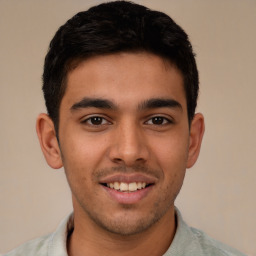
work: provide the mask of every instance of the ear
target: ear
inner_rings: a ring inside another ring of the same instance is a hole
[[[205,128],[204,122],[204,118],[202,114],[198,113],[196,113],[191,123],[190,132],[189,150],[188,155],[187,168],[191,168],[195,163],[196,162],[199,155],[200,150]]]
[[[40,114],[37,119],[36,125],[36,129],[40,144],[43,153],[48,165],[55,169],[61,168],[63,166],[61,157],[61,153],[57,139],[54,124],[51,118],[46,114]]]

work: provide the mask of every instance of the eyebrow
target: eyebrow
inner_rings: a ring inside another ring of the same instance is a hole
[[[89,108],[91,107],[103,109],[114,109],[116,108],[114,104],[110,101],[105,99],[95,98],[89,98],[85,97],[80,101],[71,106],[71,110],[76,110],[84,108]]]
[[[177,101],[176,100],[167,98],[168,99],[162,98],[154,98],[145,101],[140,104],[139,105],[138,109],[141,110],[149,109],[160,108],[177,108],[181,110],[182,110],[182,105]]]
[[[80,109],[94,107],[92,108],[107,109],[117,109],[118,107],[111,101],[106,99],[96,98],[88,98],[86,97],[84,98],[78,102],[72,105],[71,110],[71,111]],[[182,110],[182,105],[177,101],[173,99],[158,98],[154,98],[152,99],[146,100],[139,104],[138,106],[138,110],[142,110],[158,108],[177,108]]]

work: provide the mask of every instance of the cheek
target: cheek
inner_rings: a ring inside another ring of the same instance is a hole
[[[176,170],[186,168],[186,166],[188,155],[188,136],[167,136],[160,140],[159,138],[157,141],[152,141],[151,147],[153,154],[156,158],[157,163],[161,166],[163,170],[170,169],[171,172]]]
[[[89,135],[82,131],[78,131],[74,132],[66,132],[66,137],[64,133],[63,139],[64,138],[61,142],[61,148],[63,156],[65,161],[64,166],[72,163],[72,167],[87,168],[87,167],[91,168],[93,165],[97,165],[102,158],[104,154],[105,145],[104,138],[99,138],[102,136],[96,136],[93,133],[90,137]]]
[[[177,194],[178,194],[183,182],[186,170],[186,165],[188,157],[188,136],[181,136],[170,136],[166,139],[161,142],[163,143],[157,143],[158,147],[154,146],[154,152],[155,158],[157,165],[161,168],[163,176],[163,180],[164,184],[162,188],[165,190],[166,198],[176,198]],[[152,144],[156,145],[156,143]]]

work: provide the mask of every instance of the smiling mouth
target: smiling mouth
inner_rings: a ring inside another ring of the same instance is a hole
[[[135,191],[144,189],[149,186],[154,185],[149,183],[143,182],[133,182],[129,183],[121,182],[112,182],[110,183],[105,183],[101,184],[109,188],[113,189],[117,191],[124,192],[135,192]]]

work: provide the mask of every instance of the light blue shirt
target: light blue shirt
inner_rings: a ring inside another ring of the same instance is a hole
[[[179,211],[176,208],[177,224],[177,229],[173,240],[169,248],[163,256],[245,256],[245,254],[241,253],[236,250],[213,239],[208,236],[203,232],[194,228],[189,227],[184,221]],[[3,256],[68,256],[66,248],[67,235],[73,228],[73,218],[71,214],[61,223],[55,232],[50,235],[38,238],[30,241],[26,243],[15,249],[9,253],[8,253]]]

